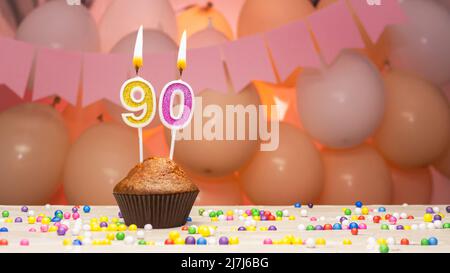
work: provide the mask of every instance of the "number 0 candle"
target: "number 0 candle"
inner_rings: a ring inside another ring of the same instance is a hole
[[[177,67],[180,72],[180,79],[167,83],[161,93],[159,103],[159,113],[161,121],[167,128],[171,130],[172,135],[170,151],[170,159],[173,159],[176,131],[185,128],[190,122],[192,118],[194,109],[194,103],[195,103],[193,91],[189,84],[181,80],[182,74],[187,65],[186,56],[186,31],[184,31],[180,42],[180,46],[178,54]],[[178,95],[181,99],[181,106],[178,115],[174,115],[172,106],[174,99]]]

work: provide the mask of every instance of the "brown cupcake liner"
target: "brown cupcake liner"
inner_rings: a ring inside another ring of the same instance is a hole
[[[113,193],[117,202],[123,217],[127,225],[134,224],[141,228],[143,228],[145,224],[151,224],[155,228],[171,228],[181,226],[185,224],[199,191],[190,192],[171,194],[153,194],[143,195],[125,194]]]

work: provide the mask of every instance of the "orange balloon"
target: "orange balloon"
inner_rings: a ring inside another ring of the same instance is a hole
[[[247,0],[241,10],[238,23],[238,37],[248,36],[253,34],[265,32],[282,26],[297,20],[303,19],[314,12],[315,10],[310,1],[286,0],[266,0],[262,1],[258,0]]]
[[[386,99],[385,114],[383,120],[379,129],[375,136],[375,144],[384,156],[389,161],[398,166],[407,168],[422,167],[429,165],[445,152],[449,144],[450,138],[450,109],[445,97],[438,88],[423,80],[401,71],[393,70],[384,75],[386,90]]]
[[[257,140],[226,140],[225,136],[226,120],[225,107],[231,105],[254,105],[258,106],[260,102],[258,94],[252,85],[251,85],[238,94],[232,91],[226,93],[210,90],[203,91],[198,97],[202,97],[202,107],[197,100],[192,120],[187,130],[191,130],[191,140],[177,140],[174,152],[174,160],[185,168],[199,174],[207,176],[225,176],[237,170],[244,164],[248,162],[257,150],[259,146],[259,141]],[[209,121],[219,125],[220,117],[202,117],[202,110],[213,104],[219,106],[222,111],[224,118],[222,126],[223,130],[223,140],[208,140],[202,137],[202,140],[194,140],[194,130],[204,130],[199,126],[195,125],[201,121],[204,127]],[[166,129],[166,141],[170,146],[171,135],[171,131]],[[234,117],[234,127],[235,133],[238,129],[237,114]]]
[[[392,180],[390,172],[382,157],[371,147],[367,145],[363,145],[356,148],[345,150],[335,150],[327,149],[323,151],[322,156],[325,168],[325,182],[324,189],[320,198],[320,203],[324,204],[335,205],[353,204],[356,200],[360,200],[366,204],[390,204],[392,200]]]
[[[181,34],[186,29],[188,37],[193,34],[206,28],[210,26],[223,33],[228,39],[232,40],[234,37],[231,27],[227,21],[223,14],[216,10],[211,2],[208,2],[205,6],[195,5],[189,7],[178,15],[177,18],[179,33]]]
[[[437,170],[448,178],[450,178],[450,146],[449,146],[444,154],[441,155],[433,164],[433,165]]]
[[[307,135],[298,129],[288,124],[280,123],[279,134],[279,148],[273,151],[259,151],[248,165],[244,168],[240,174],[239,179],[247,196],[256,204],[263,205],[280,205],[293,204],[296,202],[312,202],[321,194],[323,183],[323,165],[319,153],[312,142]]]
[[[110,205],[117,204],[112,193],[114,185],[125,177],[132,167],[134,167],[139,161],[138,138],[136,131],[113,123],[108,123],[104,122],[94,126],[85,131],[72,146],[66,160],[64,171],[64,188],[65,194],[69,203],[74,204]]]
[[[427,204],[431,201],[432,187],[432,178],[430,170],[427,168],[411,169],[407,169],[391,168],[392,177],[393,183],[393,204],[401,204],[405,203],[410,204]]]
[[[189,173],[189,176],[198,187],[200,192],[196,200],[195,205],[241,205],[243,202],[242,197],[242,193],[239,185],[234,175],[230,175],[225,177],[220,177],[216,178],[206,177],[199,176],[195,174]]]
[[[21,204],[38,205],[45,204],[56,190],[59,184],[69,146],[69,142],[66,128],[60,114],[51,106],[34,103],[25,103],[10,108],[0,114],[0,171],[1,175],[0,184],[0,202],[4,204],[17,205]]]

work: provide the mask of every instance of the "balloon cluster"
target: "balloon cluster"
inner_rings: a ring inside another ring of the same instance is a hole
[[[304,69],[284,82],[273,85],[255,83],[236,91],[229,80],[228,90],[198,90],[204,107],[214,104],[224,110],[227,105],[257,105],[277,102],[286,97],[287,114],[280,118],[278,150],[269,152],[259,151],[259,140],[177,140],[174,159],[185,168],[201,190],[197,203],[226,205],[255,203],[280,205],[298,202],[340,204],[361,200],[365,203],[428,203],[431,199],[433,181],[429,166],[450,178],[450,107],[440,87],[450,82],[450,37],[448,33],[450,17],[445,1],[406,0],[401,3],[411,21],[407,24],[389,27],[378,43],[363,51],[345,50],[331,64],[320,69]],[[0,111],[0,204],[40,204],[50,202],[62,183],[64,189],[57,197],[65,196],[67,202],[77,204],[115,204],[111,189],[138,160],[137,137],[121,121],[122,108],[107,101],[98,102],[85,108],[69,105],[54,98],[35,103],[24,103],[12,96],[2,100],[7,88],[0,85],[2,96]],[[16,39],[43,46],[70,50],[121,53],[132,54],[137,26],[144,25],[144,53],[176,52],[179,28],[188,30],[190,48],[218,45],[233,39],[268,31],[294,21],[302,19],[337,0],[321,0],[316,7],[308,1],[288,0],[246,0],[240,12],[235,34],[226,17],[211,4],[187,6],[176,15],[168,0],[135,0],[132,5],[126,0],[93,1],[89,8],[69,6],[62,0],[45,2],[28,14],[17,27]],[[144,131],[146,155],[167,156],[170,134],[156,121]]]

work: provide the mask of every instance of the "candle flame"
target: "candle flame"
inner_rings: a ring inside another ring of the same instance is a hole
[[[185,69],[187,65],[186,58],[186,30],[185,30],[182,35],[180,42],[179,50],[178,52],[177,67],[181,74],[184,69]]]
[[[141,25],[139,29],[137,34],[135,46],[134,51],[133,60],[133,64],[137,70],[143,66],[143,26]]]

